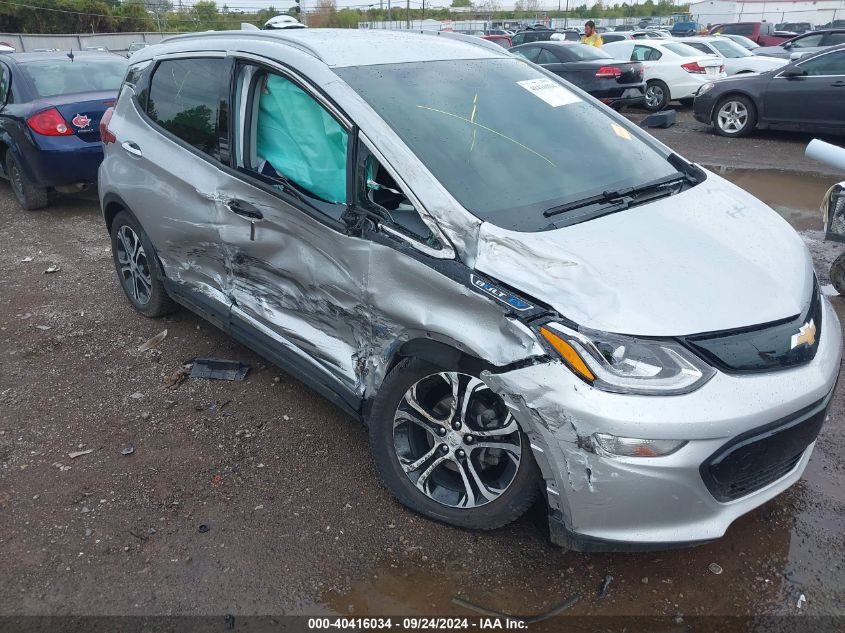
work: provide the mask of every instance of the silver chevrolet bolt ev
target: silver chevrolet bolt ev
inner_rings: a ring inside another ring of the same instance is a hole
[[[374,459],[385,484],[403,504],[429,517],[466,528],[492,529],[517,519],[542,493],[547,501],[553,541],[580,550],[651,549],[720,538],[733,520],[796,483],[808,463],[838,376],[842,342],[838,319],[818,286],[808,252],[798,235],[776,213],[745,192],[679,156],[580,90],[485,41],[465,36],[313,29],[275,32],[216,32],[179,36],[135,54],[112,115],[101,126],[106,155],[99,172],[99,192],[120,281],[132,306],[148,317],[160,316],[182,303],[280,366],[368,425]]]

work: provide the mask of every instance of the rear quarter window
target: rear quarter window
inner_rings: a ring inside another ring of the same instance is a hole
[[[221,99],[228,89],[229,79],[229,64],[223,58],[196,58],[187,59],[166,60],[159,63],[151,78],[146,109],[147,115],[158,125],[191,146],[219,160],[220,156],[220,136],[226,132],[220,126],[226,119],[225,112],[221,112]]]

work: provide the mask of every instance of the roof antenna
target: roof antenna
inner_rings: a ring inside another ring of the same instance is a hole
[[[67,53],[67,57],[71,60],[72,63],[74,60],[74,55],[72,49]]]

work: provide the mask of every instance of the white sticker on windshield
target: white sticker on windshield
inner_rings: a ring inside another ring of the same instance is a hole
[[[553,107],[557,107],[581,102],[579,97],[561,85],[549,79],[520,80],[516,83]]]

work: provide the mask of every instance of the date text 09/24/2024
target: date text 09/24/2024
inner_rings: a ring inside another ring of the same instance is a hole
[[[527,628],[527,624],[524,620],[516,618],[487,617],[469,618],[405,617],[401,618],[381,617],[361,618],[308,618],[308,630],[366,630],[396,629],[409,631],[422,630],[521,630]]]

